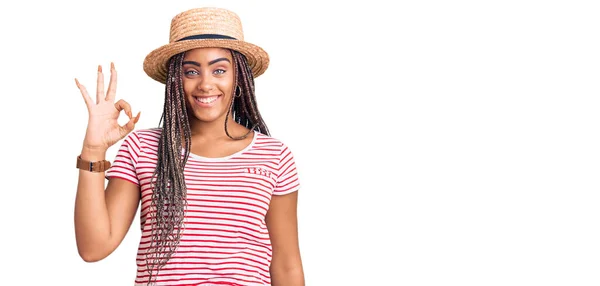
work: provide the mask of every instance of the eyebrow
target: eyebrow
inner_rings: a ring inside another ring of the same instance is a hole
[[[232,62],[229,59],[225,58],[219,58],[214,60],[213,60],[208,63],[209,66],[221,61],[226,61],[230,63]],[[184,65],[189,64],[194,65],[199,67],[201,66],[200,63],[193,61],[185,61],[181,64]]]

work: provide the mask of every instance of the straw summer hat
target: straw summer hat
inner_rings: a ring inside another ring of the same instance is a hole
[[[228,10],[219,8],[198,8],[185,11],[177,15],[172,19],[171,23],[169,44],[164,45],[154,50],[147,55],[144,61],[144,71],[153,79],[165,84],[167,73],[167,62],[173,56],[182,52],[197,48],[213,47],[224,48],[235,50],[243,54],[247,59],[250,67],[255,78],[264,73],[268,66],[269,62],[268,54],[261,48],[253,44],[244,41],[243,32],[240,18],[234,13]]]

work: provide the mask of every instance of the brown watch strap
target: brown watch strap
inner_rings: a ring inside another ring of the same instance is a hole
[[[88,171],[93,172],[104,172],[110,168],[111,164],[109,161],[105,160],[92,162],[88,161],[82,159],[81,156],[77,156],[77,168]]]

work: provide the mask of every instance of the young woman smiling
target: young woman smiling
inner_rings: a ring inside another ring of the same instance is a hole
[[[80,169],[75,208],[75,229],[78,250],[82,258],[89,262],[101,260],[114,251],[124,238],[139,207],[142,233],[138,249],[136,285],[304,285],[304,276],[299,247],[297,225],[297,198],[300,184],[292,152],[283,142],[270,136],[268,129],[259,112],[254,91],[254,79],[266,71],[269,61],[268,54],[260,47],[244,41],[240,19],[231,11],[215,8],[200,8],[182,12],[172,19],[169,43],[152,51],[145,59],[144,70],[152,78],[166,85],[161,128],[134,130],[140,114],[133,116],[130,105],[124,100],[115,101],[117,74],[113,64],[108,88],[105,93],[103,68],[98,68],[96,100],[92,99],[85,87],[76,80],[89,112],[89,119],[82,150],[77,165]],[[112,164],[105,160],[107,148],[124,139]],[[117,119],[122,110],[131,120],[120,127]],[[105,177],[109,181],[104,189]]]

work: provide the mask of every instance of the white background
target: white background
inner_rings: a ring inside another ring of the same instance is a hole
[[[143,111],[137,128],[156,127],[162,110],[163,88],[144,74],[141,64],[148,51],[167,43],[170,20],[178,12],[201,5],[229,8],[241,16],[247,40],[263,47],[271,55],[271,67],[256,82],[259,107],[274,137],[284,140],[294,151],[302,181],[299,206],[300,241],[307,285],[600,285],[599,107],[600,47],[600,8],[592,1],[520,1],[407,1],[391,6],[392,1],[358,1],[354,4],[330,1],[267,2],[263,1],[163,1],[159,2],[107,1],[17,1],[0,4],[0,51],[2,175],[0,256],[3,263],[0,285],[132,285],[135,274],[135,256],[140,232],[137,217],[121,246],[109,257],[98,263],[84,263],[78,256],[74,239],[73,212],[78,172],[75,167],[87,123],[87,111],[73,80],[75,76],[93,92],[97,65],[107,67],[113,60],[119,72],[118,98],[129,100],[135,112]],[[113,158],[116,147],[109,149],[108,159]]]

